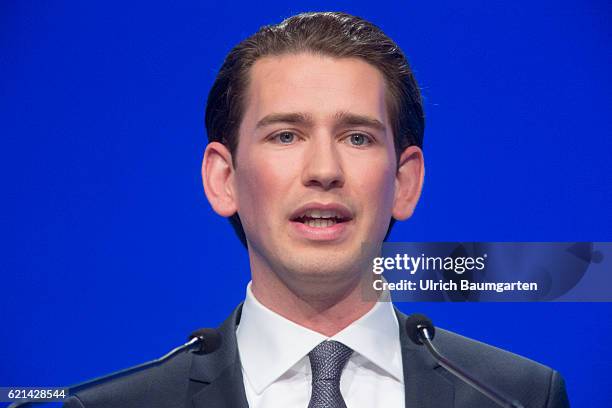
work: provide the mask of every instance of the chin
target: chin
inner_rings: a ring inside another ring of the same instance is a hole
[[[311,255],[304,253],[298,257],[292,257],[284,260],[285,270],[294,277],[295,280],[310,283],[332,284],[345,282],[348,283],[356,279],[364,268],[364,262],[359,260],[359,256],[350,255],[346,253],[342,256],[338,256],[338,252],[321,253],[321,250]]]

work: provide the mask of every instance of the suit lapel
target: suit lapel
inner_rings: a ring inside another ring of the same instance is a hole
[[[453,383],[443,376],[444,371],[429,354],[425,347],[416,345],[409,339],[404,328],[407,316],[405,315],[396,308],[396,313],[400,328],[400,339],[402,350],[402,356],[404,377],[405,393],[405,404],[406,408],[452,408],[454,405],[454,387]]]
[[[242,305],[239,305],[232,314],[219,328],[222,339],[222,344],[218,351],[205,355],[193,354],[192,364],[190,374],[189,394],[192,402],[191,407],[196,408],[248,408],[243,381],[242,370],[238,352],[235,330],[240,319]]]
[[[194,353],[191,367],[189,392],[193,408],[248,408],[244,387],[241,365],[238,352],[235,331],[240,319],[242,305],[239,305],[232,314],[219,328],[222,338],[222,345],[219,350],[207,355],[199,355]],[[444,376],[444,371],[429,354],[425,347],[415,345],[408,337],[404,329],[407,316],[400,311],[396,309],[400,330],[405,391],[405,408],[454,408],[454,384]]]

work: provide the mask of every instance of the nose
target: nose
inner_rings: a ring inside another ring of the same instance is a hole
[[[327,190],[344,186],[344,175],[342,165],[334,138],[329,135],[320,135],[323,137],[314,137],[311,141],[306,157],[302,177],[303,185],[311,187],[316,187]]]

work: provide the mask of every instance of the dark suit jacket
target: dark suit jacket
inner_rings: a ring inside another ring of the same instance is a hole
[[[245,392],[235,333],[241,314],[241,305],[220,327],[222,346],[211,354],[203,355],[187,352],[180,354],[159,366],[79,392],[67,400],[65,408],[100,408],[104,407],[147,408],[248,408]],[[513,354],[441,329],[437,329],[434,342],[442,353],[475,376],[523,403],[526,408],[560,408],[569,406],[563,380],[556,371],[532,361]],[[413,345],[403,329],[406,315],[396,310],[400,326],[400,335],[404,373],[406,407],[413,408],[494,408],[494,404],[485,397],[455,378],[436,363],[423,346]]]

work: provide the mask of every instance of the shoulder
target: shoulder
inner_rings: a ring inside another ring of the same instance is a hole
[[[66,401],[64,407],[69,408],[80,408],[84,407],[91,408],[101,407],[110,408],[116,407],[129,408],[154,407],[184,407],[186,403],[185,399],[188,394],[188,380],[191,363],[191,353],[184,352],[177,355],[161,364],[130,375],[96,385],[77,392]]]
[[[229,317],[219,326],[218,331],[222,340],[219,348],[207,353],[184,350],[154,366],[132,374],[93,384],[89,382],[79,390],[79,386],[71,387],[72,395],[65,403],[65,408],[138,408],[147,407],[182,408],[192,405],[193,400],[205,395],[207,406],[227,399],[223,392],[232,390],[234,400],[242,401],[244,390],[240,391],[242,384],[242,377],[236,343],[235,333],[241,310],[240,304]]]
[[[436,328],[434,343],[440,352],[467,369],[471,369],[486,372],[490,374],[500,371],[507,375],[511,376],[514,372],[522,374],[528,373],[529,375],[539,379],[549,376],[552,369],[534,361],[505,350],[474,340],[444,329]]]
[[[522,402],[527,406],[556,407],[569,407],[563,378],[558,372],[544,365],[513,353],[460,335],[446,330],[437,328],[434,343],[440,352],[452,361],[478,378]]]
[[[528,407],[555,408],[564,408],[569,407],[564,381],[560,374],[547,366],[505,350],[469,338],[437,327],[433,342],[435,346],[442,355],[477,379],[491,386],[507,396],[518,400]],[[396,308],[396,315],[398,319],[405,377],[411,378],[411,371],[437,384],[437,388],[443,388],[452,393],[456,406],[466,406],[493,407],[493,403],[474,389],[457,378],[438,364],[425,346],[414,344],[409,338],[405,329],[407,316]],[[421,381],[419,387],[426,386]],[[426,392],[439,392],[434,389]]]

